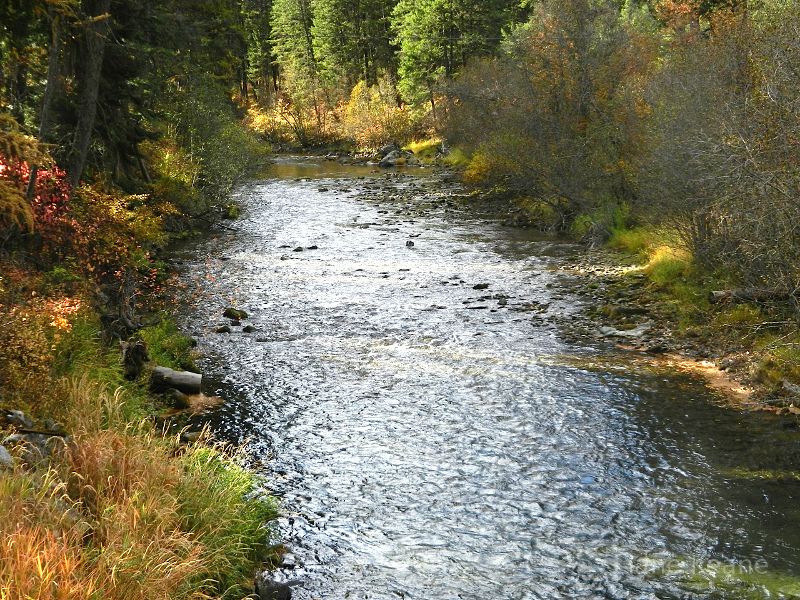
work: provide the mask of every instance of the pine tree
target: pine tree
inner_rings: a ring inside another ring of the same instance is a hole
[[[297,83],[314,82],[317,78],[318,67],[312,38],[313,10],[311,0],[274,0],[272,12],[272,43],[276,60],[282,67],[286,76]]]
[[[242,0],[242,9],[247,50],[248,76],[254,87],[254,92],[262,96],[266,96],[276,91],[278,73],[272,46],[272,28],[271,21],[273,0]],[[267,98],[260,98],[263,102]]]
[[[320,71],[328,82],[347,92],[361,79],[371,85],[376,82],[379,72],[392,69],[394,61],[394,50],[391,39],[390,18],[397,0],[314,0],[314,20],[312,30],[316,54],[319,58]]]
[[[442,76],[452,77],[471,57],[490,54],[496,50],[500,43],[504,29],[523,16],[519,2],[514,0],[400,0],[394,11],[393,25],[400,50],[399,67],[400,91],[408,101],[419,102],[426,97],[433,98],[433,90],[436,83]]]

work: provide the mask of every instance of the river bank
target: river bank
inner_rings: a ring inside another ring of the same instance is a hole
[[[190,598],[200,592],[220,598],[240,598],[253,589],[256,565],[275,558],[264,524],[276,516],[276,505],[264,494],[260,479],[241,467],[242,457],[206,436],[188,435],[179,428],[171,432],[157,416],[174,403],[172,398],[151,393],[147,368],[137,375],[126,370],[117,344],[106,345],[101,316],[92,306],[89,282],[75,278],[57,283],[37,271],[4,259],[0,264],[0,382],[0,511],[4,516],[0,525],[0,595],[9,598],[111,598]],[[176,368],[192,368],[191,340],[181,335],[164,315],[151,314],[136,338],[147,342],[144,355]]]

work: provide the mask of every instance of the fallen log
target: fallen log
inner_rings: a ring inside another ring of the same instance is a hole
[[[776,301],[787,301],[791,298],[792,294],[785,291],[755,288],[743,288],[738,289],[711,291],[709,295],[709,302],[712,304],[718,304],[726,302],[753,302],[758,303]]]
[[[187,394],[201,394],[202,375],[195,373],[183,371],[178,371],[165,367],[155,367],[152,372],[151,377],[151,388],[155,391],[165,391],[170,389],[174,389]]]

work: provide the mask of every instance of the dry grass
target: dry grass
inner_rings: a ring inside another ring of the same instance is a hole
[[[246,594],[257,555],[263,552],[267,539],[263,524],[275,514],[273,504],[245,499],[253,491],[254,479],[220,449],[197,446],[180,449],[176,440],[161,437],[145,424],[126,423],[124,405],[127,397],[121,392],[112,393],[85,378],[62,382],[58,390],[70,408],[73,437],[59,449],[47,470],[0,473],[0,600],[89,599],[132,600],[220,597],[240,598]]]

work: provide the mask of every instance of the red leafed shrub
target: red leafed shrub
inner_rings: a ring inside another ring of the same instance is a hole
[[[33,234],[17,238],[44,267],[70,259],[85,274],[98,281],[120,280],[125,276],[132,276],[145,285],[152,284],[157,275],[149,249],[164,243],[162,216],[175,210],[169,205],[151,206],[148,196],[128,196],[105,191],[98,186],[85,186],[72,190],[66,180],[66,172],[55,166],[37,171],[34,194],[30,203],[33,225]],[[24,194],[30,175],[30,169],[27,163],[17,160],[9,160],[0,155],[0,181]],[[18,234],[26,233],[18,228]]]
[[[44,257],[51,258],[62,256],[69,251],[70,240],[78,224],[70,213],[71,190],[66,180],[66,173],[56,166],[45,169],[38,169],[33,197],[29,203],[33,219],[33,228],[40,243],[38,250]],[[9,160],[0,154],[0,180],[17,188],[21,194],[25,192],[30,176],[30,167],[25,161]]]

